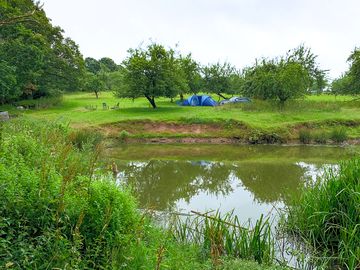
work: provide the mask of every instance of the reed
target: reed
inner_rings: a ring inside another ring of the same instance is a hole
[[[182,216],[175,216],[171,228],[172,233],[175,239],[180,242],[194,244],[200,247],[206,257],[210,257],[214,265],[219,265],[221,257],[225,256],[242,259],[253,260],[261,264],[271,264],[274,259],[274,241],[272,236],[270,222],[262,216],[254,225],[248,224],[244,225],[240,223],[239,218],[232,212],[228,212],[223,215],[218,211],[213,214],[207,213],[204,214],[193,211],[193,214],[185,218]]]
[[[327,264],[327,267],[343,269],[359,269],[360,265],[360,159],[356,159],[342,163],[338,169],[328,169],[324,175],[315,183],[306,187],[301,196],[288,208],[286,221],[283,225],[287,232],[294,234],[313,251],[311,255],[318,264]]]

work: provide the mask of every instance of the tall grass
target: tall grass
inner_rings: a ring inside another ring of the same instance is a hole
[[[22,119],[4,124],[1,134],[0,149],[0,268],[31,269],[100,269],[119,268],[128,254],[126,247],[133,243],[136,236],[135,229],[140,219],[134,199],[127,191],[120,188],[106,175],[99,175],[96,169],[100,147],[88,136],[74,136],[66,126],[58,123],[39,123]]]
[[[221,215],[218,211],[212,215],[193,212],[195,216],[190,216],[184,219],[182,216],[176,216],[172,224],[171,230],[174,237],[177,241],[184,243],[190,243],[201,247],[204,256],[210,257],[214,265],[219,265],[221,257],[226,256],[230,257],[250,260],[254,260],[259,263],[270,264],[274,261],[274,245],[269,220],[263,218],[263,216],[257,221],[254,226],[243,226],[236,215],[231,212]]]
[[[284,226],[287,231],[296,235],[309,247],[314,251],[312,255],[317,262],[322,264],[326,263],[329,268],[352,269],[360,269],[360,159],[355,159],[341,164],[339,169],[328,169],[322,178],[312,185],[306,187],[300,198],[295,200],[293,204],[288,209],[286,222]]]

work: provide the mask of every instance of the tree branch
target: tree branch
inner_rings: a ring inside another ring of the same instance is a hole
[[[30,21],[37,22],[35,19],[31,18],[33,15],[43,7],[43,5],[39,6],[38,5],[35,9],[30,12],[26,13],[22,15],[12,17],[5,20],[0,20],[0,27],[7,25],[18,23],[26,22]]]

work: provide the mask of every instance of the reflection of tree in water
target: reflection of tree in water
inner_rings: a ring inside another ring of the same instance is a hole
[[[159,210],[164,210],[175,205],[176,201],[180,199],[188,200],[199,192],[204,191],[213,194],[227,194],[232,191],[229,180],[229,176],[231,168],[221,163],[174,161],[151,160],[147,162],[132,162],[125,164],[119,164],[118,168],[124,181],[135,189],[141,206],[153,207]]]
[[[236,178],[240,179],[238,183],[243,185],[245,189],[252,193],[256,200],[267,203],[279,201],[287,201],[299,188],[303,183],[303,179],[307,169],[292,163],[260,162],[251,162],[228,164],[220,162],[206,162],[202,161],[194,162],[186,161],[152,160],[145,162],[136,162],[122,163],[118,165],[121,180],[129,184],[134,188],[139,200],[141,206],[152,207],[159,210],[164,210],[173,207],[178,200],[182,199],[186,201],[200,192],[204,192],[213,195],[226,195],[234,191],[231,185]]]
[[[254,195],[255,199],[261,202],[266,202],[268,203],[278,201],[288,201],[290,197],[295,195],[303,183],[303,179],[307,169],[291,163],[271,163],[255,162],[253,163],[242,163],[236,168],[234,168],[234,173],[241,181],[244,187]]]

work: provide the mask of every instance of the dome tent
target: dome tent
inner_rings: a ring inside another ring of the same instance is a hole
[[[183,106],[217,106],[217,102],[213,100],[210,96],[206,95],[194,95],[192,96],[191,96],[183,102]]]

